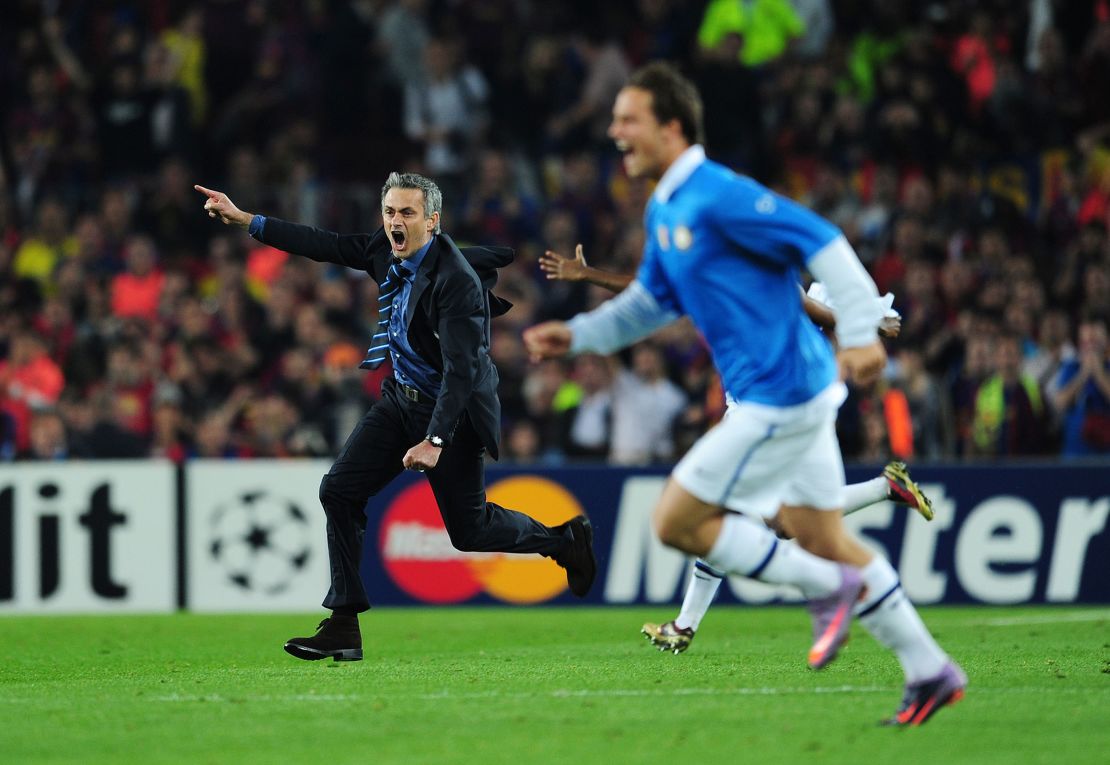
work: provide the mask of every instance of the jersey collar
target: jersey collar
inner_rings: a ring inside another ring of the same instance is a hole
[[[657,202],[666,203],[674,193],[706,159],[704,147],[698,143],[687,148],[669,167],[658,182],[653,195]]]

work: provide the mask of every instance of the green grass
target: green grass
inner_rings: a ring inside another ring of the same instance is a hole
[[[367,660],[357,663],[301,662],[280,650],[285,637],[312,632],[313,616],[4,617],[0,619],[0,757],[2,763],[493,763],[801,763],[976,763],[1106,763],[1110,755],[1110,610],[1104,608],[923,608],[923,616],[947,650],[961,662],[971,679],[968,696],[920,729],[890,730],[874,724],[892,712],[901,696],[901,670],[858,626],[839,660],[820,674],[804,668],[809,623],[802,608],[715,608],[689,652],[678,657],[653,651],[637,633],[642,621],[672,617],[671,607],[548,609],[376,609],[362,618]]]

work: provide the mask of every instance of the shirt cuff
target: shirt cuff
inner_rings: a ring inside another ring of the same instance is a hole
[[[266,217],[262,215],[256,214],[252,218],[248,228],[248,233],[252,238],[259,239],[262,235],[266,221]]]

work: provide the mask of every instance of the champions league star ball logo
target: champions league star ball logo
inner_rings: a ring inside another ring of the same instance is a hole
[[[311,554],[309,523],[304,512],[291,501],[260,491],[246,492],[233,500],[216,508],[210,519],[209,552],[214,562],[221,566],[230,584],[252,593],[275,595],[284,592],[305,567]]]

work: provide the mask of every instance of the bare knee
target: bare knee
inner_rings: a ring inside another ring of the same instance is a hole
[[[657,512],[653,519],[653,525],[657,538],[665,545],[681,549],[689,536],[687,527],[679,518]]]
[[[652,524],[657,537],[663,544],[691,555],[706,555],[711,547],[719,530],[721,509],[698,500],[672,480],[666,487],[653,515]]]

